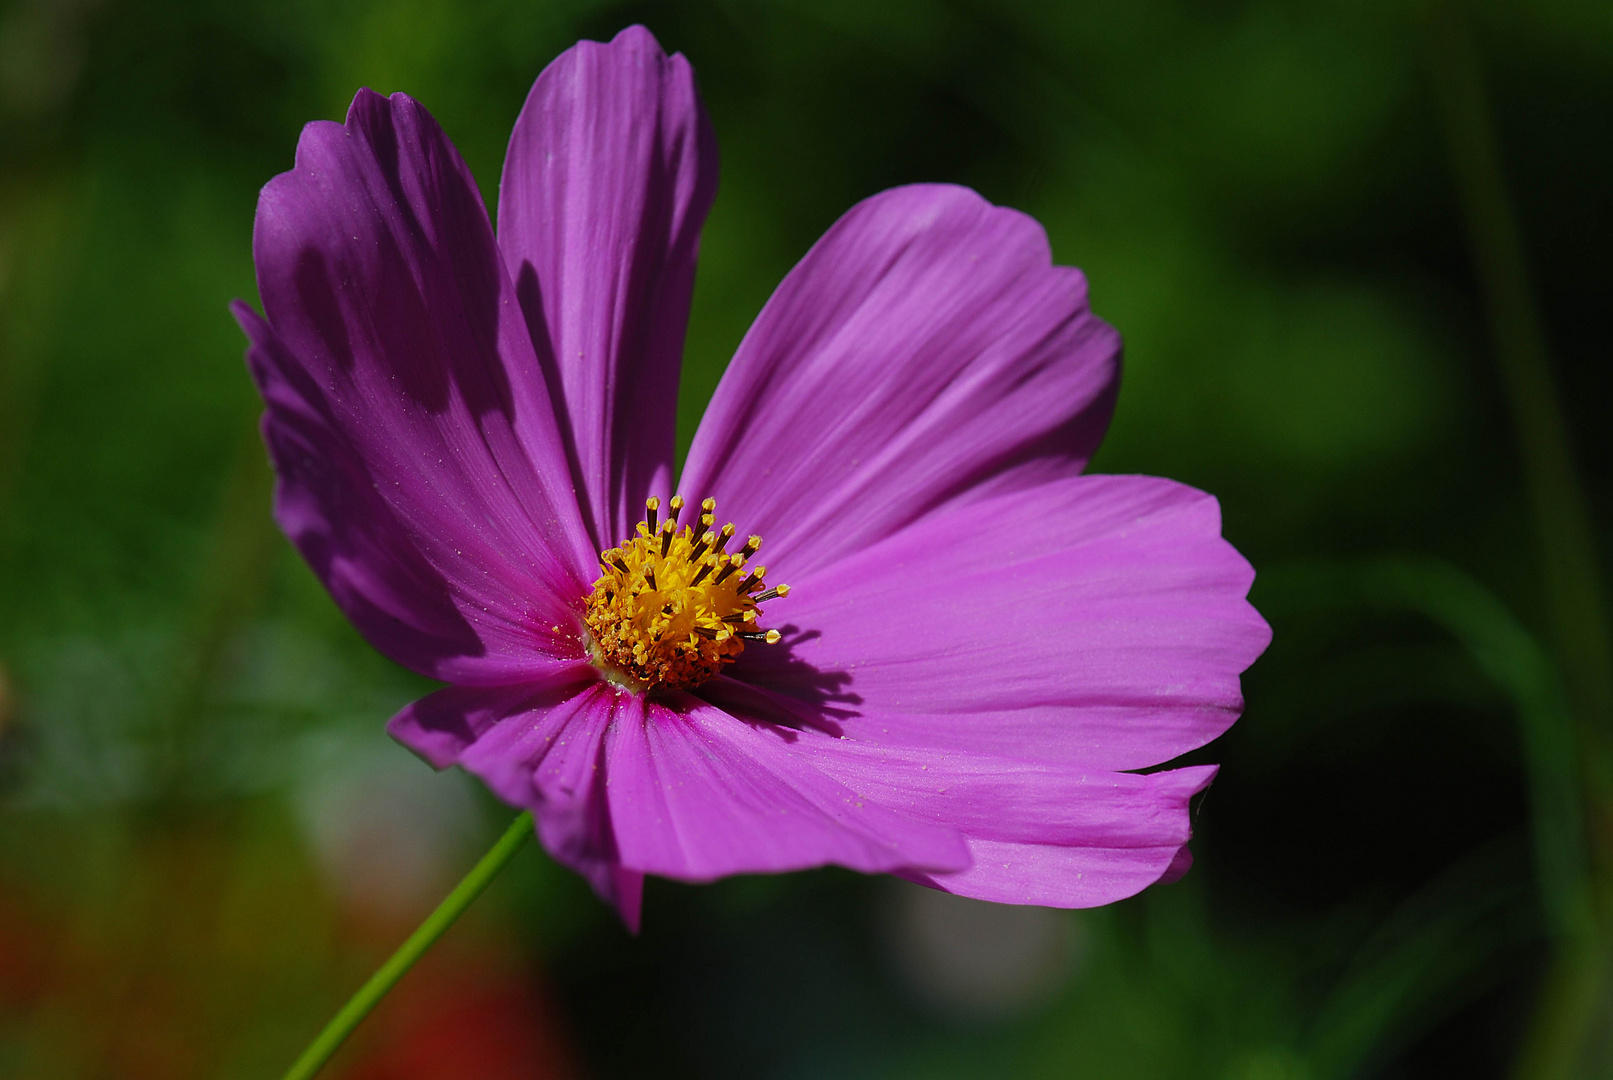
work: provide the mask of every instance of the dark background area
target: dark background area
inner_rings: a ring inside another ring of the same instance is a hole
[[[493,201],[506,138],[532,79],[563,48],[640,21],[693,62],[721,144],[723,180],[704,238],[679,409],[683,447],[738,340],[780,277],[856,200],[905,181],[955,181],[1039,218],[1059,260],[1088,272],[1094,309],[1126,336],[1126,374],[1116,418],[1095,470],[1170,475],[1218,495],[1228,537],[1253,561],[1275,644],[1245,678],[1246,717],[1194,758],[1224,766],[1196,811],[1195,869],[1182,881],[1103,910],[1072,913],[987,906],[835,870],[695,887],[652,881],[639,938],[534,845],[361,1031],[331,1072],[352,1077],[1164,1077],[1279,1080],[1593,1075],[1613,1029],[1597,903],[1609,837],[1595,633],[1565,616],[1544,570],[1563,566],[1594,623],[1606,606],[1599,580],[1571,557],[1576,536],[1605,565],[1613,471],[1608,315],[1613,274],[1613,7],[1593,0],[1435,7],[1404,3],[856,1],[613,3],[11,0],[0,4],[0,1075],[24,1077],[273,1077],[502,828],[510,813],[460,774],[435,775],[385,738],[382,722],[429,685],[377,658],[350,628],[268,520],[268,479],[230,298],[255,299],[249,240],[258,187],[287,167],[304,121],[340,117],[358,86],[411,93],[435,113]],[[1540,438],[1514,426],[1520,398],[1490,320],[1498,305],[1461,191],[1485,180],[1448,149],[1455,106],[1435,92],[1465,56],[1479,61],[1466,101],[1493,134],[1545,349],[1578,487],[1542,485]],[[1559,535],[1537,526],[1582,499],[1588,528]]]

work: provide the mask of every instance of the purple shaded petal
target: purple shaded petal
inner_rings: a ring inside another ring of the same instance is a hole
[[[1156,884],[1168,884],[1181,879],[1190,870],[1194,860],[1189,846],[1184,844],[1177,852]]]
[[[608,44],[585,41],[566,51],[536,80],[511,137],[500,191],[498,240],[557,398],[563,393],[577,465],[598,547],[619,542],[640,517],[647,494],[668,492],[673,451],[677,388],[701,225],[715,195],[718,168],[715,135],[699,100],[691,67],[681,55],[667,57],[644,27],[630,27]]]
[[[688,497],[715,496],[721,516],[765,537],[774,574],[802,576],[877,541],[944,505],[1078,472],[1099,442],[1112,410],[1121,350],[1117,333],[1090,313],[1084,276],[1073,268],[1052,266],[1044,230],[1027,215],[991,205],[967,188],[921,184],[884,192],[855,206],[821,239],[779,287],[742,343],[699,427],[680,486]]]
[[[1127,897],[1160,880],[1189,840],[1188,800],[1214,778],[1215,766],[1202,766],[1149,774],[1089,771],[1028,761],[939,750],[881,748],[813,734],[802,737],[802,752],[821,769],[883,805],[923,821],[951,826],[965,833],[974,861],[969,868],[952,874],[903,874],[944,890],[988,900],[1066,907],[1094,907]]]
[[[610,732],[608,755],[610,813],[622,863],[642,872],[702,882],[735,873],[778,872],[834,864],[865,872],[885,872],[903,868],[954,870],[968,866],[969,857],[957,832],[945,825],[925,823],[887,809],[815,769],[795,751],[796,733],[752,726],[692,697],[681,695],[669,705],[650,701],[639,714],[624,709]]]
[[[391,720],[388,732],[439,768],[456,763],[483,780],[505,802],[533,810],[539,839],[556,860],[580,872],[603,898],[616,905],[631,929],[638,926],[643,874],[621,867],[605,794],[602,741],[617,711],[637,712],[636,700],[603,684],[588,664],[552,671],[547,679],[530,685],[493,688],[449,687],[410,705]]]
[[[504,682],[563,657],[577,657],[577,601],[587,590],[594,554],[581,518],[551,405],[477,190],[457,152],[418,102],[360,91],[343,126],[322,121],[304,128],[294,169],[272,180],[260,195],[253,249],[267,323],[241,304],[234,310],[249,338],[248,363],[266,403],[263,431],[278,474],[276,518],[355,625],[384,653],[419,672],[454,682]]]
[[[831,722],[850,739],[873,744],[943,748],[1096,769],[1127,770],[1159,764],[1216,737],[1234,721],[1243,707],[1238,677],[1269,642],[1269,628],[1244,598],[1254,572],[1220,536],[1219,508],[1212,497],[1174,482],[1146,477],[1082,476],[980,501],[931,518],[824,571],[796,581],[789,597],[768,603],[764,624],[785,628],[784,646],[749,648],[729,672]]]

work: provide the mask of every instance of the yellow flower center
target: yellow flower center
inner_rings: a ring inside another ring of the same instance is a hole
[[[735,553],[724,551],[736,531],[731,523],[714,530],[715,500],[705,499],[697,522],[679,529],[678,518],[685,501],[675,495],[668,502],[668,520],[658,525],[659,498],[647,499],[646,519],[637,524],[633,538],[601,554],[602,576],[594,584],[586,612],[593,661],[611,681],[637,692],[659,686],[685,690],[708,680],[742,653],[747,642],[777,643],[778,630],[760,631],[756,625],[762,602],[789,595],[788,585],[765,586],[765,566],[746,567],[762,540],[754,535]]]

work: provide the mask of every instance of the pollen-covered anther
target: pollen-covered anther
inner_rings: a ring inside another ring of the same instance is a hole
[[[743,652],[746,642],[778,643],[780,631],[756,629],[760,603],[788,595],[788,585],[766,588],[764,566],[745,567],[761,546],[761,537],[751,535],[740,549],[730,554],[723,551],[736,532],[733,523],[714,530],[715,500],[704,499],[694,524],[678,529],[678,516],[685,503],[680,495],[667,500],[665,520],[659,517],[663,502],[653,497],[646,501],[646,515],[626,542],[601,552],[602,576],[595,582],[586,611],[594,663],[614,682],[635,690],[694,687],[716,675]]]

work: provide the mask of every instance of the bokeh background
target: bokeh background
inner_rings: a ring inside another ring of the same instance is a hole
[[[1613,879],[1613,684],[1601,566],[1610,554],[1613,218],[1613,6],[1600,1],[1168,0],[726,0],[673,4],[503,0],[7,0],[0,4],[0,1075],[33,1078],[274,1077],[512,816],[461,774],[434,774],[383,735],[384,718],[429,687],[368,650],[273,528],[254,398],[226,301],[255,295],[249,245],[257,189],[288,166],[303,121],[340,117],[357,87],[409,91],[435,112],[493,201],[505,140],[531,80],[568,44],[640,22],[693,60],[722,145],[722,186],[704,238],[679,409],[683,446],[742,332],[791,263],[855,200],[903,181],[959,181],[1043,221],[1058,260],[1087,270],[1095,309],[1125,334],[1127,367],[1116,422],[1095,467],[1175,476],[1221,497],[1227,536],[1252,559],[1276,643],[1246,678],[1246,717],[1196,759],[1224,764],[1196,811],[1196,868],[1180,883],[1089,913],[988,906],[834,870],[691,887],[652,881],[639,938],[533,844],[340,1054],[332,1077],[1060,1077],[1267,1080],[1613,1076],[1607,901]]]

